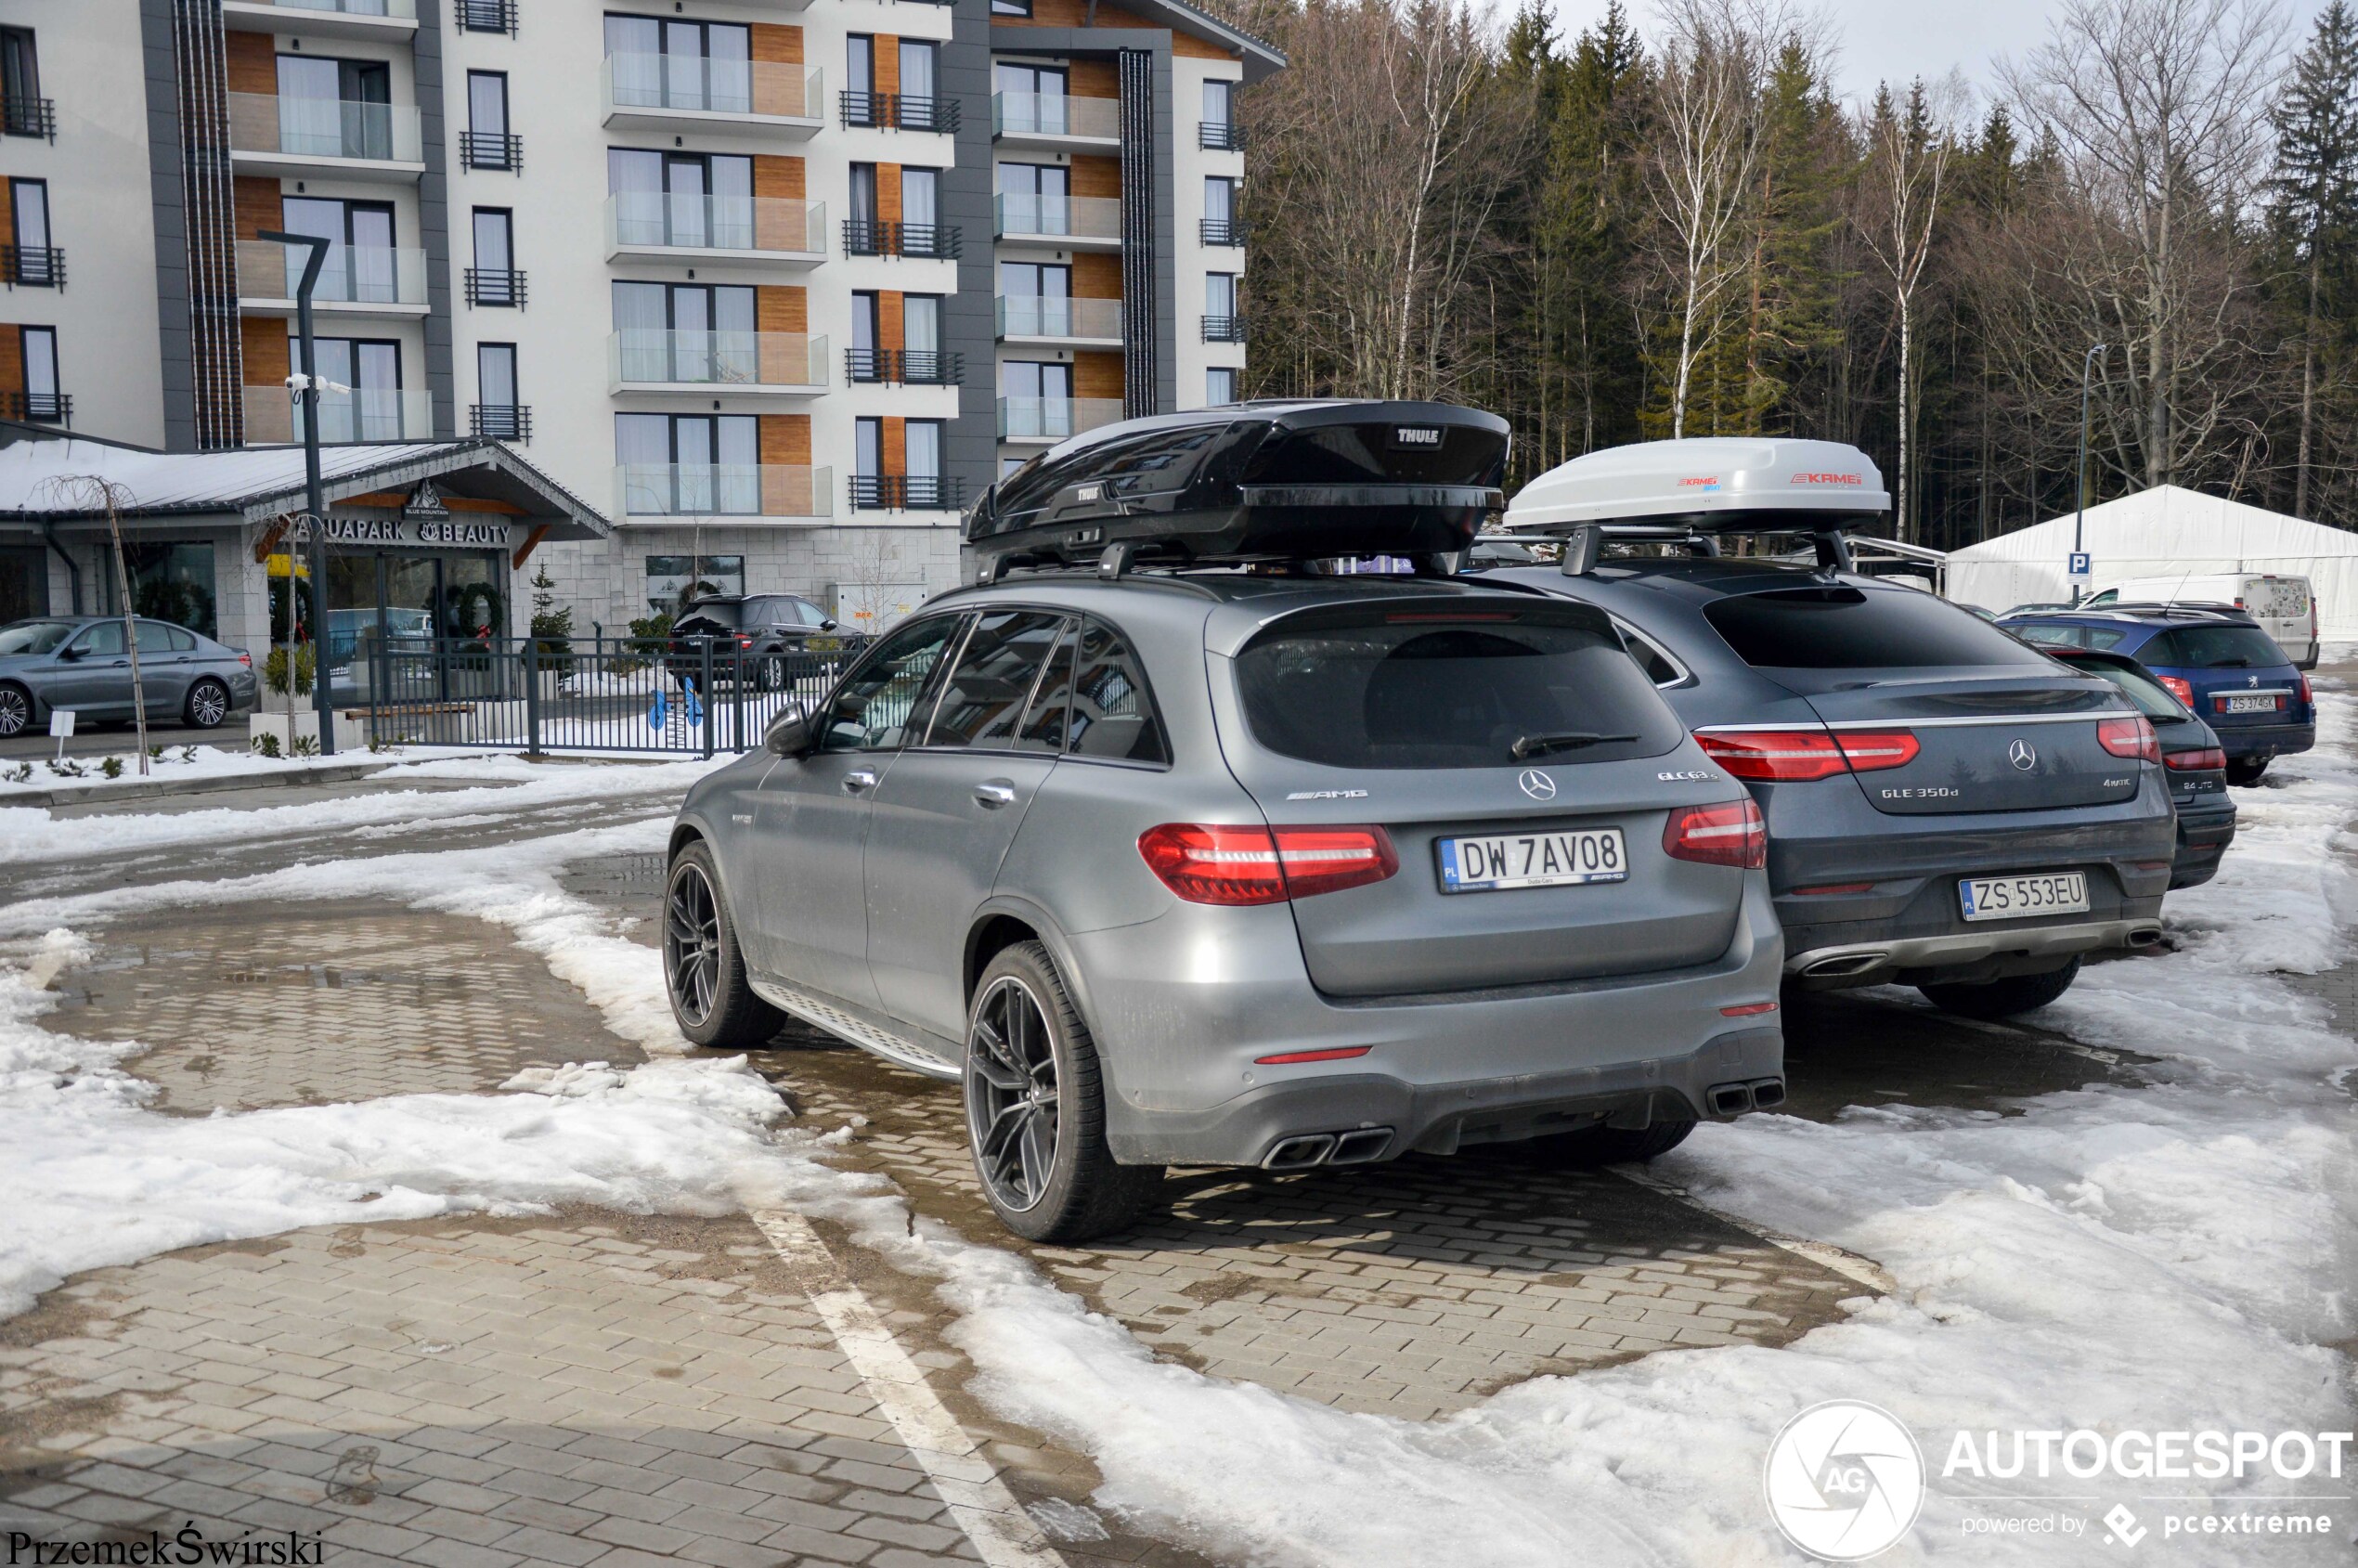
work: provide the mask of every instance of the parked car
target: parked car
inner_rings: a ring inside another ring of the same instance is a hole
[[[2051,655],[2070,667],[2101,676],[2119,687],[2156,727],[2179,825],[2170,887],[2172,891],[2211,880],[2235,835],[2237,810],[2225,780],[2226,758],[2216,733],[2135,660],[2120,654],[2082,648],[2054,648]]]
[[[0,627],[0,738],[46,725],[50,712],[64,707],[94,721],[135,718],[131,662],[123,617],[63,616],[24,619]],[[253,706],[257,686],[251,655],[171,623],[141,618],[134,622],[148,719],[173,719],[195,729],[216,728],[237,709]]]
[[[741,1048],[766,1039],[786,1012],[924,1073],[960,1080],[984,1194],[1008,1227],[1033,1239],[1075,1239],[1116,1227],[1151,1199],[1164,1165],[1235,1165],[1289,1171],[1519,1141],[1538,1158],[1586,1162],[1649,1158],[1679,1143],[1697,1121],[1781,1103],[1781,945],[1763,873],[1758,810],[1699,749],[1595,610],[1440,577],[1314,575],[1271,560],[1286,496],[1344,506],[1335,486],[1288,488],[1291,460],[1263,466],[1267,487],[1243,502],[1217,440],[1155,472],[1176,501],[1173,550],[1195,551],[1185,520],[1217,513],[1263,564],[1261,571],[1080,564],[1016,572],[936,599],[875,645],[814,712],[782,716],[761,752],[715,772],[690,791],[669,845],[665,962],[676,1020],[697,1044]],[[1471,488],[1494,483],[1506,427],[1466,411],[1378,404],[1219,409],[1248,455],[1293,440],[1381,453],[1393,428],[1496,430]],[[1168,419],[1106,427],[1051,452],[1049,496],[1103,486],[1140,427],[1176,428]],[[981,524],[1046,509],[1020,474]]]
[[[2147,605],[2225,608],[2245,614],[2289,654],[2296,667],[2304,671],[2315,668],[2321,650],[2319,610],[2312,584],[2305,576],[2238,572],[2134,578],[2106,587],[2075,607],[2084,609]]]
[[[1872,463],[1854,448],[1822,442],[1706,440],[1652,444],[1577,460],[1527,486],[1508,510],[1507,525],[1592,530],[1568,542],[1565,567],[1488,572],[1481,577],[1604,610],[1714,763],[1750,785],[1767,819],[1770,882],[1786,937],[1788,975],[1807,990],[1890,982],[1913,986],[1939,1007],[1983,1018],[2010,1016],[2051,1002],[2072,984],[2084,953],[2155,943],[2173,856],[2174,817],[2153,728],[2107,680],[2062,667],[1955,603],[1841,569],[1843,526],[1888,506]],[[1826,565],[1718,555],[1721,533],[1811,533]],[[1625,525],[1641,549],[1673,553],[1619,556],[1597,553]]]
[[[675,620],[670,635],[668,666],[675,678],[699,679],[703,668],[702,638],[716,640],[716,682],[732,679],[734,671],[743,667],[755,686],[768,690],[787,690],[798,683],[833,675],[871,641],[862,633],[842,628],[818,605],[790,593],[710,596],[692,603]],[[732,640],[735,652],[722,655]]]
[[[2034,614],[2011,613],[1998,624],[2028,641],[2045,648],[2086,647],[2130,655],[2152,672],[2170,692],[2216,731],[2227,759],[2226,777],[2231,785],[2256,784],[2274,757],[2306,751],[2314,744],[2315,712],[2311,684],[2282,648],[2248,616],[2226,609],[2125,607]]]

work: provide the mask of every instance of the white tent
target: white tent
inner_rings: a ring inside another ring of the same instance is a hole
[[[2168,485],[2088,508],[2081,546],[2092,555],[2094,590],[2130,578],[2237,571],[2306,576],[2317,595],[2322,634],[2329,641],[2358,640],[2358,535]],[[2002,612],[2020,603],[2063,602],[2071,598],[2066,559],[2073,547],[2074,515],[2066,514],[1950,554],[1945,590],[1954,600]]]

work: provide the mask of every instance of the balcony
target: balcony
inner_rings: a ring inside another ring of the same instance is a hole
[[[963,385],[963,356],[930,350],[852,349],[846,350],[847,380],[853,383],[950,386]]]
[[[954,510],[962,505],[963,485],[958,479],[934,475],[853,475],[850,480],[850,500],[853,510],[915,511]]]
[[[419,110],[413,106],[235,93],[228,94],[233,167],[240,173],[276,177],[313,177],[329,175],[415,181],[423,172]]]
[[[321,314],[421,317],[428,313],[427,266],[422,248],[357,247],[330,244],[315,287],[314,305]],[[262,240],[240,240],[237,245],[240,309],[252,314],[285,317],[296,312],[295,295],[308,254],[308,247]]]
[[[1123,340],[1123,306],[1120,300],[1003,296],[996,301],[996,331],[1000,341],[1019,344],[1121,347]]]
[[[522,136],[516,134],[470,131],[461,132],[460,137],[460,162],[463,168],[522,175]]]
[[[469,419],[471,434],[475,437],[530,443],[532,430],[532,411],[529,406],[509,404],[470,405]]]
[[[1246,241],[1246,225],[1240,220],[1230,218],[1204,218],[1199,221],[1199,242],[1205,246],[1242,247]]]
[[[271,32],[301,32],[304,36],[406,41],[414,34],[418,24],[416,0],[224,0],[221,9],[224,25],[232,30]]]
[[[823,335],[742,330],[672,330],[629,328],[609,336],[610,392],[687,393],[708,397],[713,392],[812,396],[827,391],[827,341]]]
[[[1119,99],[1030,93],[1002,92],[993,95],[993,140],[1008,145],[1118,151],[1121,142]]]
[[[848,255],[896,255],[914,259],[956,259],[961,253],[961,232],[958,227],[934,225],[916,225],[877,220],[846,219],[843,225],[844,248]]]
[[[1120,399],[1002,396],[997,401],[997,422],[999,438],[1012,444],[1049,444],[1122,419],[1122,405]]]
[[[470,306],[523,309],[526,304],[527,287],[526,274],[521,270],[485,269],[470,267],[463,270],[464,299]]]
[[[846,128],[887,128],[945,134],[954,134],[962,125],[962,105],[954,98],[851,91],[839,94],[839,113]]]
[[[1121,245],[1121,205],[1119,199],[1035,195],[1002,192],[994,198],[994,233],[1001,241],[1013,244],[1043,244],[1069,250],[1118,251]]]
[[[611,128],[667,131],[728,129],[772,132],[799,140],[821,129],[823,100],[823,71],[816,66],[691,56],[624,53],[607,56],[601,66],[604,124]]]
[[[430,396],[422,389],[362,388],[320,395],[320,439],[325,442],[385,441],[431,438],[434,434]],[[291,444],[303,440],[304,413],[288,387],[282,385],[249,385],[242,390],[246,444]]]
[[[70,395],[53,392],[0,391],[0,418],[33,422],[67,422],[71,419],[72,400]]]
[[[678,195],[660,192],[616,192],[605,203],[608,260],[670,261],[714,266],[813,266],[825,260],[824,202],[782,198]]]
[[[517,0],[455,0],[454,9],[460,31],[479,32],[503,32],[512,37],[518,34],[519,25]]]
[[[1239,315],[1206,315],[1202,319],[1202,341],[1207,343],[1223,343],[1242,344],[1247,341],[1245,317]]]
[[[1233,123],[1218,122],[1200,122],[1198,127],[1198,148],[1205,150],[1243,151],[1246,145],[1246,134],[1243,127]]]
[[[44,137],[54,144],[56,137],[55,101],[49,98],[0,96],[0,134],[19,136]]]
[[[724,464],[625,464],[615,469],[616,515],[626,519],[823,522],[833,515],[832,469],[823,466]]]
[[[0,281],[11,286],[63,288],[67,279],[62,248],[0,245]]]

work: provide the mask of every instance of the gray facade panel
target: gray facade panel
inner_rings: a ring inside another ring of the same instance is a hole
[[[454,395],[452,297],[449,273],[450,243],[447,213],[448,183],[445,125],[443,14],[446,0],[419,0],[414,58],[425,172],[421,179],[419,216],[421,246],[425,252],[429,313],[423,324],[426,385],[432,407],[433,434],[443,438],[462,434]]]
[[[194,450],[197,441],[193,345],[191,339],[183,161],[174,36],[174,0],[140,0],[141,51],[147,107],[149,164],[155,242],[160,357],[165,444],[169,450]]]
[[[953,166],[941,177],[941,222],[961,231],[961,251],[957,265],[958,292],[943,301],[943,349],[963,357],[965,374],[959,395],[959,415],[945,433],[944,468],[968,501],[996,478],[997,448],[994,220],[990,0],[956,0],[951,42],[939,55],[940,91],[961,104]]]

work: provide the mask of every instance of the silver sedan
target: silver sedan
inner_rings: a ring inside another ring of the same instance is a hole
[[[127,719],[134,716],[131,649],[124,617],[70,616],[26,619],[0,626],[0,737],[18,735],[46,723],[50,712],[68,708],[90,719]],[[238,708],[253,706],[258,690],[251,655],[172,623],[140,618],[133,620],[146,710],[149,720],[173,719],[200,730],[219,726]]]

